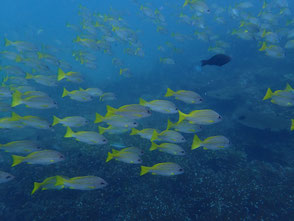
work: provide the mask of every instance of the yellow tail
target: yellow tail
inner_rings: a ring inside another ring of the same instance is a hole
[[[60,176],[56,176],[56,181],[55,186],[62,186],[63,189],[64,186],[64,182],[67,180],[65,179],[64,178]]]
[[[179,114],[179,119],[177,123],[175,124],[178,124],[184,120],[185,119],[187,119],[185,118],[189,115],[185,114],[179,110],[178,112]]]
[[[14,155],[12,155],[13,161],[13,163],[11,167],[13,167],[21,163],[22,163],[25,158],[25,157]]]
[[[45,58],[44,57],[45,55],[43,53],[39,52],[37,52],[38,58],[39,59]]]
[[[294,119],[291,119],[291,131],[294,130]]]
[[[259,50],[259,51],[263,51],[267,49],[267,47],[266,42],[263,42],[262,46]]]
[[[190,3],[190,0],[185,0],[184,5],[183,3],[183,7],[184,7]]]
[[[273,95],[272,91],[269,87],[268,89],[265,96],[264,96],[263,100],[265,100],[270,99]]]
[[[15,59],[15,62],[21,62],[22,61],[22,57],[19,55],[17,55]]]
[[[159,145],[155,144],[157,143],[152,142],[152,144],[149,150],[152,151],[157,149]]]
[[[193,140],[192,146],[191,149],[193,150],[200,147],[202,142],[196,134],[195,133]]]
[[[293,89],[289,83],[287,83],[286,86],[285,90],[288,91],[293,91]]]
[[[141,170],[140,175],[141,176],[149,172],[150,168],[151,167],[141,166]]]
[[[113,154],[109,152],[108,151],[108,155],[106,161],[107,162],[109,162],[112,158],[113,160]]]
[[[143,99],[141,97],[139,100],[139,104],[143,106],[145,106],[147,103],[148,102]]]
[[[67,129],[66,133],[64,137],[66,138],[70,137],[74,137],[74,133],[75,134],[71,129],[70,127],[67,127]]]
[[[98,127],[99,131],[99,134],[104,134],[107,128],[105,128],[100,126]]]
[[[154,130],[152,136],[150,140],[152,143],[154,140],[158,140],[158,134],[156,130]]]
[[[174,127],[176,124],[171,122],[168,118],[168,120],[167,129],[165,130],[169,130],[169,129]]]
[[[65,72],[60,68],[58,70],[57,80],[59,81],[65,78],[66,76]]]
[[[32,79],[33,77],[34,76],[28,73],[26,73],[26,75],[25,79]]]
[[[97,113],[96,114],[96,118],[94,122],[94,123],[98,123],[103,122],[104,118],[103,116]]]
[[[63,92],[62,97],[69,96],[67,95],[71,93],[65,89],[67,88],[64,88]]]
[[[54,126],[59,123],[60,123],[61,119],[55,116],[53,116],[53,121],[52,126]]]
[[[12,41],[11,41],[6,38],[4,39],[5,41],[5,46],[9,46],[12,45]]]
[[[16,90],[13,94],[12,97],[12,102],[11,107],[14,107],[18,105],[22,104],[21,95],[22,95],[21,92],[20,92]]]
[[[108,105],[107,106],[107,114],[104,116],[110,116],[114,115],[117,109],[114,108]]]
[[[140,131],[138,129],[132,128],[131,131],[130,135],[135,135],[139,133]]]
[[[165,95],[163,96],[168,97],[173,96],[175,92],[173,91],[169,88],[167,88],[167,91]]]
[[[34,187],[31,193],[32,196],[42,185],[42,183],[34,182]]]
[[[12,112],[10,120],[11,119],[13,121],[17,121],[22,119],[22,117],[14,112]]]

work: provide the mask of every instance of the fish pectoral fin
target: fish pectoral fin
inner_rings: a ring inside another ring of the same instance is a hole
[[[54,160],[50,160],[50,162],[54,162]]]
[[[203,148],[204,150],[208,150],[208,148],[204,147]]]
[[[153,172],[152,175],[156,175],[157,174]]]
[[[172,172],[171,175],[175,175],[176,174]]]

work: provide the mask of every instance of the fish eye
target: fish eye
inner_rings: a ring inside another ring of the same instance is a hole
[[[5,179],[8,179],[12,177],[9,175],[5,177],[7,178]]]
[[[221,119],[221,116],[218,116],[218,119]]]
[[[203,101],[202,97],[201,99],[200,97],[199,101]]]
[[[135,125],[137,125],[137,122],[132,123]]]
[[[138,162],[141,162],[141,159],[138,159]]]
[[[38,146],[37,149],[41,149],[42,148]]]
[[[65,157],[61,155],[60,158],[63,159]]]
[[[53,102],[56,106],[57,102],[56,101]]]
[[[178,111],[178,108],[175,108],[176,111]]]
[[[52,128],[52,125],[49,125],[49,128]]]
[[[99,183],[102,185],[105,185],[105,183],[103,182]]]
[[[104,142],[106,142],[106,139],[101,140]]]
[[[181,168],[178,170],[181,172],[184,170]]]
[[[181,137],[181,140],[185,140],[184,136],[182,139]]]
[[[185,153],[185,151],[181,151],[181,153]]]
[[[150,114],[152,112],[149,110],[147,110],[147,113]]]
[[[208,12],[210,12],[209,8],[207,11]]]

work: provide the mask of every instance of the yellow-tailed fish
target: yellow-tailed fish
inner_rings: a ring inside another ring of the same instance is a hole
[[[165,143],[157,144],[153,142],[152,143],[152,144],[149,150],[152,151],[157,149],[157,150],[168,153],[174,155],[185,155],[185,150],[184,152],[183,148],[176,144],[170,143]]]
[[[42,150],[41,149],[35,142],[28,140],[20,140],[18,141],[14,141],[4,144],[0,144],[0,150],[2,150],[6,152],[13,153],[22,154],[34,152]]]
[[[215,136],[209,137],[202,141],[201,141],[199,137],[195,134],[193,140],[192,146],[191,149],[193,150],[200,147],[203,147],[203,149],[208,150],[206,149],[213,150],[217,150],[225,148],[229,146],[230,146],[230,142],[226,137],[222,136]]]
[[[79,116],[74,116],[62,118],[62,119],[55,116],[53,116],[53,121],[52,126],[56,126],[55,125],[60,123],[61,124],[64,126],[69,127],[81,127],[87,124],[89,121],[83,117]]]
[[[140,98],[140,102],[139,104],[143,106],[149,107],[152,111],[158,112],[166,114],[173,114],[178,113],[178,109],[175,105],[175,104],[169,101],[165,100],[155,100],[148,102]]]
[[[62,97],[68,96],[73,100],[79,101],[82,102],[86,102],[91,101],[93,100],[93,96],[84,91],[78,90],[69,91],[64,88],[63,92]]]
[[[152,136],[151,141],[164,141],[174,143],[181,143],[186,142],[186,139],[178,132],[171,130],[166,130],[159,133],[156,132],[158,131],[154,131]]]
[[[112,159],[114,159],[123,162],[133,164],[139,164],[143,162],[138,154],[133,152],[119,151],[113,149],[112,152],[108,152],[108,156],[107,157],[106,162],[108,162]]]
[[[203,98],[198,94],[192,91],[181,90],[175,91],[174,91],[169,88],[167,88],[167,93],[166,91],[165,97],[168,97],[173,96],[177,99],[182,101],[188,104],[199,104],[203,102]]]
[[[188,133],[196,133],[202,131],[202,127],[203,126],[192,123],[191,123],[188,121],[184,120],[179,123],[174,123],[169,120],[168,121],[167,130],[172,129],[179,132]]]
[[[156,129],[151,128],[141,129],[143,130],[138,130],[134,128],[132,128],[132,130],[130,134],[131,135],[138,135],[142,138],[149,140],[151,140],[151,139],[153,135],[154,131],[156,131]],[[159,133],[158,131],[157,133]]]
[[[79,141],[89,144],[97,145],[101,144],[105,144],[108,142],[106,138],[102,135],[96,132],[92,131],[83,131],[73,132],[70,127],[67,127],[67,129],[66,133],[64,137],[68,138],[72,137]]]
[[[104,117],[97,113],[96,114],[96,118],[94,123],[99,123],[104,122],[109,124],[115,127],[120,127],[133,128],[138,126],[139,125],[138,122],[137,122],[132,119],[130,119],[121,115],[112,115],[106,116]]]
[[[60,176],[57,176],[57,181],[55,185],[58,186],[62,186],[62,188],[78,190],[91,190],[100,189],[106,187],[108,184],[105,180],[99,177],[95,176],[85,176],[69,178],[65,178]]]
[[[34,182],[34,187],[31,193],[33,195],[36,191],[40,189],[43,190],[54,189],[58,189],[58,190],[63,188],[63,185],[56,185],[57,179],[58,176],[54,176],[46,178],[43,182],[39,183],[38,182]]]
[[[131,105],[126,105],[122,106],[117,109],[114,108],[108,105],[107,106],[107,114],[104,116],[108,117],[114,115],[120,115],[126,117],[130,119],[138,119],[151,116],[151,110],[147,107],[137,104],[129,104]]]
[[[140,175],[141,176],[151,171],[152,175],[172,176],[177,175],[184,173],[184,169],[182,167],[175,163],[169,162],[165,162],[167,163],[159,163],[151,167],[141,166],[141,170]]]
[[[202,110],[195,110],[193,111],[188,114],[182,113],[183,112],[179,111],[179,117],[178,124],[184,120],[187,120],[192,122],[196,124],[203,125],[208,125],[217,123],[221,121],[222,119],[222,118],[219,114],[214,111],[210,109],[206,109]]]

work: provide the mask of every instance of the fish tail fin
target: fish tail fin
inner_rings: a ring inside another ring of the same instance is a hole
[[[141,166],[141,170],[140,175],[141,176],[149,172],[150,168],[151,167]]]
[[[32,79],[33,77],[33,75],[28,73],[26,73],[25,79]]]
[[[143,100],[145,99],[140,98],[139,100],[139,104],[143,106],[146,105],[147,101]]]
[[[178,112],[179,114],[179,119],[177,123],[175,124],[178,124],[184,120],[184,118],[185,120],[188,115],[184,113],[179,110]]]
[[[200,147],[202,142],[199,137],[195,134],[193,140],[192,146],[191,149],[193,150]]]
[[[32,196],[42,185],[42,183],[34,182],[34,187],[31,193]]]
[[[265,96],[264,96],[263,100],[265,100],[270,99],[273,95],[273,93],[271,89],[269,87],[268,89]]]
[[[288,91],[292,91],[293,89],[289,83],[287,83],[286,86],[285,90]]]
[[[98,123],[103,122],[104,118],[103,116],[97,113],[96,112],[96,117],[94,123]]]
[[[107,112],[106,116],[110,116],[114,115],[117,109],[114,108],[109,105],[107,105]]]
[[[167,129],[165,130],[169,130],[169,129],[174,127],[176,124],[171,122],[168,118],[168,120]]]
[[[12,45],[12,41],[11,41],[6,38],[4,39],[5,41],[5,46],[9,46]]]
[[[11,118],[12,121],[16,121],[21,120],[22,117],[14,112],[12,112],[10,120]]]
[[[175,92],[169,88],[167,88],[167,91],[165,95],[163,96],[168,97],[173,96]]]
[[[150,141],[153,142],[153,141],[158,139],[158,134],[156,130],[154,130],[151,138]]]
[[[104,134],[107,128],[105,128],[100,126],[98,127],[99,131],[99,134]]]
[[[60,68],[58,70],[57,80],[59,81],[65,78],[66,77],[66,73]]]
[[[64,178],[60,176],[56,176],[56,181],[55,186],[64,186],[64,181],[67,179],[64,179]]]
[[[267,49],[267,46],[266,42],[263,42],[262,46],[259,50],[259,51],[263,51]]]
[[[53,117],[53,121],[52,126],[54,126],[59,123],[60,123],[61,119],[57,117],[54,115]]]
[[[139,130],[134,128],[132,128],[131,131],[130,135],[135,135],[139,133]]]
[[[13,94],[12,97],[12,102],[11,107],[14,107],[23,103],[22,102],[21,96],[22,96],[21,92],[20,92],[16,90]]]
[[[183,3],[183,7],[187,6],[190,2],[190,0],[185,0],[184,5]]]
[[[71,93],[67,90],[66,89],[64,86],[62,97],[68,96],[68,94]]]
[[[22,61],[22,57],[19,55],[17,55],[15,59],[15,63],[16,61],[17,63]]]
[[[109,152],[108,151],[108,155],[106,161],[107,162],[109,162],[112,158],[113,160],[113,154]]]
[[[25,158],[25,157],[20,156],[16,155],[12,155],[13,163],[11,167],[13,167],[21,163],[22,163]]]
[[[157,143],[151,142],[152,144],[149,150],[152,151],[157,149],[159,145],[155,144]]]
[[[294,119],[291,119],[291,131],[294,130]]]
[[[75,133],[74,133],[70,127],[67,127],[67,129],[66,133],[64,137],[66,138],[71,137],[73,137]]]
[[[201,60],[201,67],[202,67],[208,64],[208,60]]]

